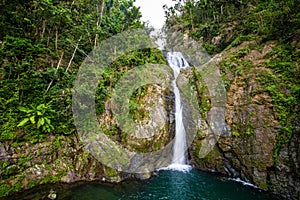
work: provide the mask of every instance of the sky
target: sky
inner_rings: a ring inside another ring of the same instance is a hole
[[[171,0],[136,0],[136,1],[134,4],[135,6],[140,7],[140,10],[142,14],[142,21],[146,22],[149,21],[150,23],[150,25],[154,26],[154,28],[158,29],[162,28],[163,24],[164,24],[165,18],[164,19],[165,14],[163,9],[163,5],[168,5],[169,7],[175,4],[175,2]]]

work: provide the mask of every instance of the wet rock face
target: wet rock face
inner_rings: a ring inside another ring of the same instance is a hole
[[[165,82],[157,84],[148,84],[143,86],[138,90],[134,91],[129,102],[129,114],[124,121],[120,122],[116,116],[117,114],[112,111],[121,106],[115,103],[111,99],[106,102],[105,112],[98,116],[99,123],[104,133],[108,135],[112,141],[117,141],[122,146],[133,152],[143,153],[156,151],[162,149],[171,141],[174,136],[175,121],[174,114],[174,96],[172,87],[170,84],[173,77],[173,71],[167,67],[165,76],[167,77]],[[122,126],[127,123],[133,127],[127,130],[125,126]]]
[[[300,199],[300,131],[295,131],[293,136],[290,142],[283,147],[279,153],[278,158],[278,164],[268,170],[268,180],[270,188],[273,192],[281,193],[285,192],[284,196],[290,199]]]
[[[240,177],[244,179],[253,182],[263,188],[267,188],[267,169],[273,166],[273,154],[276,144],[276,136],[279,125],[272,117],[272,115],[267,105],[258,105],[249,100],[249,91],[245,90],[243,87],[233,84],[231,90],[228,94],[228,99],[225,116],[227,124],[230,128],[220,137],[216,146],[210,154],[203,159],[195,160],[195,164],[201,169],[220,172],[233,176]]]
[[[276,139],[280,131],[281,126],[278,120],[276,120],[276,115],[270,94],[263,92],[256,93],[261,87],[258,77],[262,73],[268,73],[269,69],[263,67],[262,63],[265,62],[265,56],[274,47],[274,43],[268,43],[260,50],[250,50],[244,58],[239,60],[243,65],[242,66],[244,71],[232,73],[226,70],[226,77],[230,82],[230,87],[227,88],[226,117],[226,123],[228,127],[226,128],[213,149],[205,158],[199,158],[199,151],[203,138],[203,134],[195,139],[190,149],[190,153],[192,156],[192,164],[202,170],[221,173],[234,177],[239,177],[256,185],[261,188],[281,195],[289,199],[300,199],[300,141],[300,132],[295,125],[293,136],[289,143],[283,144],[279,150],[277,158],[275,159],[275,152],[278,144]],[[216,65],[220,66],[222,61],[229,57],[240,48],[244,48],[246,44],[243,44],[235,49],[229,49],[231,51],[215,57],[221,58],[216,61]],[[251,61],[251,67],[247,68],[245,60]],[[232,66],[238,67],[233,61]]]

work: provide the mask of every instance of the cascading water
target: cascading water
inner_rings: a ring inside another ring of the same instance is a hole
[[[173,147],[173,153],[172,164],[166,168],[170,169],[183,171],[187,171],[191,168],[187,163],[186,153],[187,147],[186,138],[186,134],[183,122],[182,106],[181,102],[180,93],[176,83],[177,78],[180,72],[180,68],[188,67],[189,65],[188,63],[181,52],[168,52],[166,56],[169,66],[173,69],[174,73],[174,79],[172,83],[174,89],[175,99],[175,137]]]

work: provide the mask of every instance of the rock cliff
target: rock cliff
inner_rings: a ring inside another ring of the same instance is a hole
[[[256,185],[261,188],[283,196],[289,199],[300,199],[300,180],[299,167],[300,161],[299,130],[296,119],[292,122],[288,122],[292,125],[290,137],[283,141],[281,136],[285,133],[282,130],[284,125],[280,116],[280,111],[276,105],[276,100],[270,91],[265,89],[267,84],[265,82],[270,81],[270,76],[277,77],[281,76],[273,70],[267,67],[269,60],[275,58],[270,56],[276,47],[276,42],[272,41],[260,46],[254,41],[250,42],[244,42],[237,46],[229,48],[222,53],[214,57],[215,63],[221,71],[227,91],[226,114],[225,113],[227,125],[213,150],[204,158],[200,158],[199,153],[201,142],[204,138],[200,136],[196,138],[191,148],[192,162],[196,167],[202,170],[221,173],[234,177],[239,177]],[[289,96],[289,91],[284,91],[280,94]],[[294,109],[287,118],[296,113]]]

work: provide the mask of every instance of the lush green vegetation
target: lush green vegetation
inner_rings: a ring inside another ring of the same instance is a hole
[[[82,63],[89,53],[106,39],[123,31],[136,28],[145,28],[140,19],[141,15],[138,8],[133,6],[133,0],[90,0],[68,1],[41,0],[43,1],[17,1],[13,2],[5,1],[0,2],[1,8],[0,25],[1,29],[0,38],[0,142],[11,145],[15,148],[22,148],[25,143],[46,143],[49,138],[53,138],[47,152],[59,152],[63,141],[74,137],[64,137],[77,133],[73,121],[71,104],[72,100],[73,82]],[[98,82],[95,101],[96,105],[96,114],[100,116],[105,110],[105,103],[110,99],[115,85],[124,74],[135,67],[149,63],[165,63],[163,54],[156,49],[144,49],[130,52],[126,55],[118,57],[106,68]],[[67,172],[46,175],[40,180],[32,180],[24,186],[26,170],[32,168],[31,157],[23,158],[21,154],[14,154],[16,162],[11,160],[0,162],[1,173],[0,196],[4,196],[12,192],[16,192],[27,187],[32,187],[39,184],[59,181]],[[141,101],[139,100],[147,91],[147,87],[142,87],[132,94],[130,105],[130,111],[134,118],[147,118],[147,113],[140,108]],[[122,139],[120,130],[117,125],[110,123],[110,127],[102,126],[105,134]],[[110,178],[118,173],[108,168],[105,172]],[[37,155],[46,153],[38,150]]]
[[[75,132],[71,110],[71,96],[74,79],[82,61],[99,43],[109,37],[126,30],[133,28],[140,28],[144,26],[140,21],[141,14],[137,8],[133,6],[133,0],[90,0],[68,1],[40,0],[42,1],[1,1],[0,34],[0,113],[0,141],[10,140],[15,141],[23,140],[37,142],[41,139],[45,138],[45,134],[51,133],[56,134],[71,134]],[[104,103],[110,96],[111,89],[120,77],[133,66],[157,61],[156,54],[149,49],[138,52],[133,52],[129,55],[118,59],[106,70],[99,82],[96,101],[98,115],[104,111]],[[142,59],[147,56],[150,59]]]
[[[255,41],[256,45],[254,49],[259,50],[269,41],[273,41],[275,45],[271,53],[265,56],[265,61],[260,64],[263,67],[270,69],[269,73],[261,72],[258,76],[257,81],[263,86],[259,89],[254,91],[251,95],[263,92],[268,92],[272,98],[274,107],[273,110],[275,118],[279,121],[281,128],[280,132],[277,137],[277,145],[274,155],[275,163],[282,144],[287,143],[292,136],[293,128],[299,119],[300,85],[300,71],[299,67],[300,59],[299,53],[300,5],[298,1],[294,0],[270,0],[264,1],[260,0],[240,1],[230,0],[206,1],[188,0],[183,2],[179,0],[175,6],[170,8],[166,9],[167,21],[167,28],[183,32],[188,34],[196,40],[201,42],[206,49],[211,54],[216,54],[232,47],[236,47],[246,41]],[[226,76],[226,70],[228,70],[235,76],[244,77],[253,66],[252,62],[244,58],[253,48],[248,46],[234,53],[221,63],[221,70],[226,89],[228,90],[234,78]],[[245,135],[252,134],[250,126],[246,126],[244,131]],[[235,129],[233,133],[236,136],[241,135]]]
[[[277,39],[284,40],[290,38],[299,28],[299,2],[295,0],[289,0],[285,1],[279,0],[269,0],[265,1],[259,0],[239,1],[229,0],[209,1],[187,0],[184,5],[181,0],[177,0],[178,3],[173,7],[167,9],[166,11],[168,28],[186,32],[195,39],[202,41],[204,46],[208,52],[213,53],[221,52],[223,50],[231,44],[247,40],[256,36],[260,36],[265,40],[272,40]]]
[[[53,0],[25,1],[0,1],[0,142],[9,142],[14,148],[24,141],[34,143],[41,142],[50,134],[56,136],[52,143],[55,150],[61,146],[61,140],[64,136],[76,133],[71,110],[72,93],[73,83],[82,62],[92,50],[109,37],[128,29],[144,27],[140,20],[140,12],[133,4],[134,0],[67,0],[63,1]],[[255,41],[258,49],[269,41],[274,41],[275,46],[259,65],[270,70],[268,73],[260,73],[255,80],[263,86],[252,92],[252,96],[259,93],[266,92],[271,96],[274,115],[282,127],[277,137],[277,146],[274,153],[275,162],[282,144],[287,143],[292,136],[294,125],[299,120],[300,84],[299,54],[300,4],[295,0],[251,0],[247,1],[225,0],[214,0],[210,1],[188,0],[183,4],[179,0],[176,6],[166,9],[167,19],[167,27],[176,31],[181,31],[200,41],[209,53],[213,55],[231,47],[236,47],[246,41]],[[114,86],[123,75],[135,66],[151,63],[165,63],[163,55],[155,49],[146,49],[132,52],[115,60],[103,73],[102,77],[99,81],[96,93],[96,113],[100,116],[105,110],[105,104],[111,96]],[[253,48],[246,46],[231,54],[219,66],[228,91],[233,80],[227,76],[226,69],[236,76],[244,77],[253,67],[253,63],[245,58]],[[134,119],[142,120],[148,118],[149,113],[140,107],[149,88],[145,86],[136,90],[129,101],[130,111]],[[198,93],[199,107],[202,117],[211,108],[205,85],[201,81],[202,77],[194,69],[191,83]],[[28,167],[27,164],[31,157],[19,155],[18,162],[13,167],[6,161],[0,162],[1,178],[8,179]],[[0,196],[22,189],[24,176],[22,173],[15,181],[13,186],[6,183],[0,184]],[[233,135],[237,137],[254,135],[252,125],[248,123],[246,127],[233,127]],[[103,127],[104,131],[107,135],[115,136],[121,133],[114,123],[111,127]],[[66,172],[62,171],[55,175],[45,177],[40,183],[55,182]],[[113,177],[117,174],[114,170],[106,169],[107,175]],[[142,152],[150,148],[146,142],[138,151]],[[163,141],[157,141],[154,148],[159,150]],[[40,184],[32,181],[29,186]]]
[[[33,143],[44,142],[48,139],[50,134],[54,138],[49,147],[49,152],[58,151],[65,136],[76,133],[71,109],[73,84],[80,66],[89,53],[103,41],[120,32],[135,28],[145,28],[140,19],[141,15],[138,8],[133,5],[134,0],[93,0],[59,1],[55,0],[25,1],[0,1],[0,8],[0,130],[0,142],[11,145],[15,148],[23,147],[25,142]],[[96,94],[96,111],[99,116],[104,112],[106,102],[111,96],[112,90],[122,75],[134,67],[148,63],[165,63],[163,54],[153,49],[146,49],[138,51],[134,51],[117,59],[107,67],[98,83]],[[29,180],[28,184],[24,187],[25,171],[32,165],[29,157],[22,157],[23,155],[15,154],[16,163],[11,160],[0,162],[1,174],[0,197],[22,189],[40,184],[59,181],[65,175],[65,171],[57,171],[57,175],[48,174],[40,180]],[[135,117],[146,117],[134,110],[139,110],[138,101],[139,96],[144,96],[144,87],[132,95],[131,110]],[[103,131],[109,135],[119,134],[118,127],[113,126]],[[107,168],[106,172],[108,176],[115,176],[116,172]],[[39,149],[37,155],[41,154]]]

